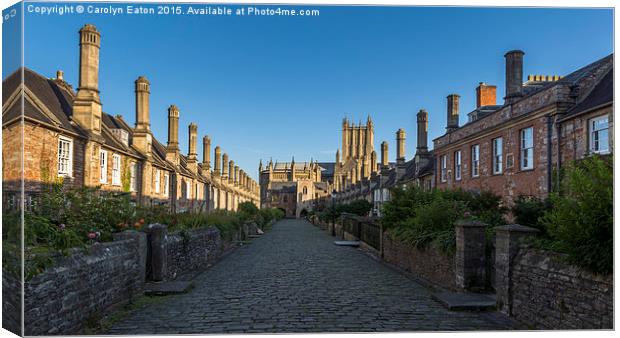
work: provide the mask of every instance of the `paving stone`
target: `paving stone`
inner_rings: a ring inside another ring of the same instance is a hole
[[[513,322],[496,312],[452,312],[431,298],[431,291],[404,275],[374,260],[360,250],[334,245],[334,238],[303,220],[282,220],[251,245],[237,249],[191,282],[195,285],[188,293],[168,296],[166,300],[140,309],[112,327],[107,333],[120,335],[143,334],[196,334],[205,333],[336,332],[407,331],[502,330],[515,328]]]

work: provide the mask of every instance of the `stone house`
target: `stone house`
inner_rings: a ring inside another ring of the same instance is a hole
[[[447,105],[448,122],[445,134],[434,140],[435,175],[435,186],[439,188],[460,188],[479,191],[487,190],[500,194],[509,205],[519,195],[545,197],[552,190],[553,172],[566,160],[580,158],[592,152],[608,152],[612,149],[610,134],[612,114],[612,91],[613,55],[607,56],[564,77],[554,76],[529,76],[527,82],[522,82],[523,52],[518,50],[506,53],[506,92],[504,105],[496,105],[495,87],[481,83],[477,89],[477,108],[468,114],[468,122],[462,126],[458,125],[458,94],[449,95]],[[596,149],[592,148],[593,136],[598,137]]]
[[[197,125],[189,124],[189,147],[187,155],[181,154],[178,145],[179,109],[172,104],[168,110],[169,123],[168,141],[166,147],[154,137],[150,129],[150,83],[143,75],[135,81],[136,106],[136,123],[133,128],[121,117],[103,112],[98,88],[99,54],[101,35],[93,25],[85,25],[80,31],[79,85],[76,91],[65,81],[63,71],[58,71],[55,78],[49,79],[27,68],[20,68],[3,80],[3,207],[14,208],[21,204],[21,187],[23,178],[25,207],[36,204],[36,197],[47,183],[59,182],[66,186],[99,186],[103,190],[129,193],[135,202],[144,205],[166,205],[176,212],[221,209],[236,210],[238,204],[244,201],[259,203],[258,184],[237,167],[233,167],[231,177],[220,178],[218,173],[210,172],[210,140],[206,135],[203,141],[203,162],[199,164],[197,158]],[[226,203],[221,202],[221,194],[226,196]]]

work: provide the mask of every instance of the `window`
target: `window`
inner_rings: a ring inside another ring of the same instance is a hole
[[[500,138],[497,138],[493,139],[493,173],[496,174],[501,174],[503,171],[502,162],[503,164],[503,140],[500,136]]]
[[[190,183],[189,181],[185,181],[186,185],[185,189],[186,193],[185,198],[188,199],[190,198],[190,190],[191,188]]]
[[[589,122],[589,135],[590,151],[594,153],[609,153],[609,135],[608,116],[605,115],[591,119]]]
[[[121,158],[119,154],[113,154],[113,158],[112,179],[112,184],[117,186],[121,184],[120,174]]]
[[[479,145],[474,145],[473,147],[472,145],[471,156],[472,176],[473,177],[478,177],[479,175]]]
[[[195,187],[195,198],[198,199],[199,199],[200,193],[199,195],[200,190],[199,188],[199,184],[197,183]]]
[[[155,193],[159,194],[161,190],[161,173],[160,169],[156,169],[155,174]]]
[[[520,161],[520,165],[522,170],[529,169],[533,169],[533,128],[529,127],[521,130],[521,139],[520,146],[521,144]]]
[[[137,173],[137,169],[138,164],[133,162],[130,168],[130,191],[132,192],[136,192],[137,190],[137,179],[136,181]]]
[[[58,151],[58,176],[72,176],[72,154],[73,146],[72,139],[60,136],[59,138]]]
[[[165,174],[164,175],[164,196],[168,196],[169,192],[169,174],[167,173]]]
[[[107,181],[107,151],[103,150],[100,150],[100,183],[106,183]]]
[[[446,155],[442,155],[444,156],[441,156],[441,180],[442,182],[446,182],[447,180],[447,159]]]
[[[456,151],[454,156],[455,166],[455,180],[461,180],[462,164],[461,153],[460,149],[459,151]]]

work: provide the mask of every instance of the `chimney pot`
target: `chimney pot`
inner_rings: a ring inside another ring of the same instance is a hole
[[[446,129],[450,132],[459,127],[459,100],[460,96],[457,94],[451,94],[447,96],[447,125]]]

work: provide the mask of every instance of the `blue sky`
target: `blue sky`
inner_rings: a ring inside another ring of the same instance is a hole
[[[174,103],[181,109],[180,146],[187,153],[187,124],[197,122],[200,136],[207,134],[237,163],[256,179],[258,159],[288,161],[294,155],[297,161],[311,160],[333,161],[335,150],[340,147],[342,118],[346,116],[357,122],[371,115],[375,123],[375,147],[378,153],[381,140],[390,143],[390,160],[395,158],[395,131],[402,126],[407,132],[406,158],[411,158],[415,151],[415,115],[421,107],[429,111],[429,136],[430,140],[444,133],[446,120],[446,95],[453,93],[461,94],[461,124],[466,122],[466,113],[475,108],[475,88],[480,81],[497,85],[498,103],[504,102],[504,52],[518,48],[525,52],[524,74],[566,74],[611,53],[613,49],[613,11],[604,9],[552,9],[385,7],[293,6],[320,10],[319,17],[237,16],[226,17],[174,15],[150,16],[53,15],[25,14],[25,66],[52,78],[58,68],[64,70],[66,80],[76,87],[78,74],[78,30],[85,23],[94,23],[102,34],[100,70],[100,88],[104,111],[111,114],[122,114],[130,124],[134,123],[134,79],[143,74],[151,81],[151,124],[155,136],[165,144],[167,135],[167,107]],[[3,78],[19,64],[10,57],[4,61]]]

